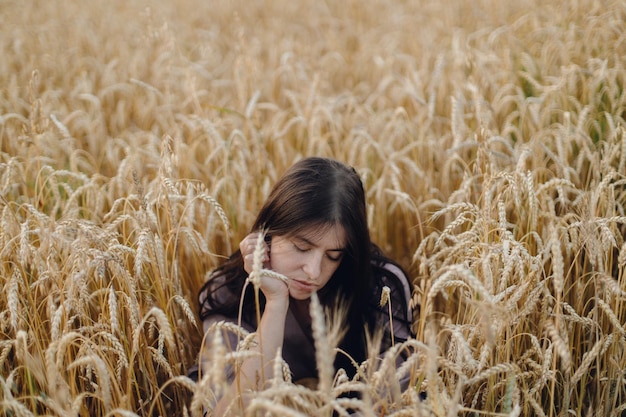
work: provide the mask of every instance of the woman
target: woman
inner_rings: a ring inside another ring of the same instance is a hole
[[[252,232],[242,240],[237,251],[213,273],[199,293],[200,313],[206,331],[212,324],[222,320],[238,323],[240,303],[242,307],[240,324],[250,331],[256,331],[261,341],[256,348],[260,354],[247,358],[237,369],[237,375],[228,375],[232,385],[216,405],[215,411],[218,416],[239,392],[262,387],[264,382],[272,376],[272,362],[279,349],[291,372],[293,381],[314,380],[317,376],[309,303],[312,293],[316,292],[320,302],[325,307],[342,306],[347,308],[344,320],[345,333],[338,346],[344,354],[336,355],[335,369],[343,368],[350,377],[355,373],[354,361],[359,364],[367,358],[366,333],[372,334],[383,328],[382,350],[411,336],[412,313],[409,306],[410,288],[406,275],[398,265],[388,258],[370,241],[363,184],[355,170],[335,160],[316,157],[302,159],[293,165],[275,185],[252,227]],[[266,275],[260,280],[260,321],[257,322],[257,307],[253,285],[243,286],[252,269],[259,233],[265,233],[263,266],[287,277],[286,282]],[[380,301],[384,286],[389,289],[393,316],[390,321],[388,306],[380,307]],[[226,341],[234,349],[237,342],[236,335],[229,335]]]

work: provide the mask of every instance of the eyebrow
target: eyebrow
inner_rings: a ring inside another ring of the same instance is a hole
[[[310,240],[300,235],[295,235],[294,238],[300,240],[305,243],[309,245],[314,247],[318,247],[319,246]],[[332,252],[345,252],[346,248],[335,248],[331,249],[326,250]]]

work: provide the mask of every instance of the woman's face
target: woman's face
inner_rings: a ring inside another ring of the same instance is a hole
[[[293,235],[273,236],[271,241],[270,258],[271,269],[288,277],[288,283],[290,296],[298,300],[308,299],[314,291],[318,291],[326,285],[340,264],[346,248],[346,236],[344,228],[338,225],[327,227],[311,227]]]

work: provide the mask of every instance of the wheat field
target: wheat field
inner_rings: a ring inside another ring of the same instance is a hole
[[[227,355],[217,345],[214,369],[197,382],[186,376],[199,354],[203,336],[195,295],[209,272],[239,244],[277,177],[301,156],[332,156],[355,166],[366,186],[372,238],[409,271],[414,287],[416,339],[394,347],[376,366],[375,351],[352,381],[318,364],[326,379],[316,390],[292,384],[288,374],[276,379],[247,406],[246,416],[348,415],[349,408],[365,416],[622,416],[626,408],[626,2],[604,0],[457,0],[271,1],[129,0],[0,1],[0,416],[199,416],[210,409],[210,399],[224,382],[220,373]],[[406,365],[396,370],[394,358],[402,349],[411,352]],[[409,374],[412,385],[403,393],[394,381]],[[318,342],[332,350],[331,337],[317,331]],[[362,393],[357,399],[341,396],[348,390]]]

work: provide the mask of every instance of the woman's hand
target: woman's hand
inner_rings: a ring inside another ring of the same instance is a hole
[[[275,278],[265,276],[261,278],[261,284],[260,288],[265,296],[268,303],[272,303],[274,301],[278,301],[282,303],[288,302],[288,287],[286,283]],[[249,274],[253,272],[254,254],[260,233],[254,232],[249,234],[240,242],[239,247],[243,258],[245,271]],[[270,246],[267,242],[263,242],[264,247],[264,251],[262,260],[264,269],[271,269],[271,250]]]
[[[244,262],[244,269],[248,274],[252,273],[253,268],[254,254],[256,247],[257,242],[259,238],[260,232],[254,232],[249,234],[240,242],[239,246]],[[263,261],[263,268],[270,268],[270,249],[267,243],[265,241],[264,244],[265,248],[262,261]]]

